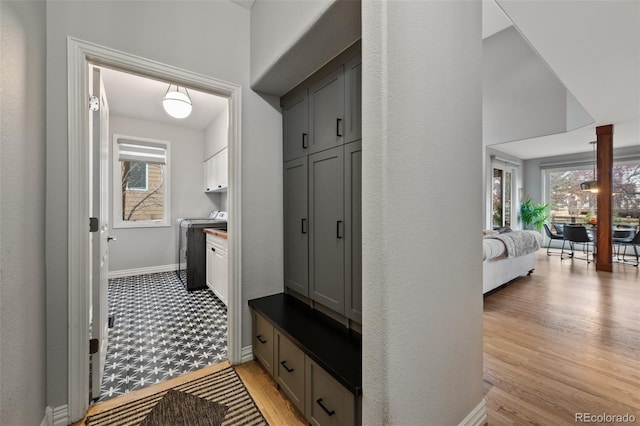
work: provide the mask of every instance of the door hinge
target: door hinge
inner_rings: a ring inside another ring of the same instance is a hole
[[[100,107],[100,104],[99,99],[97,96],[93,95],[89,97],[89,110],[92,111],[99,111]]]
[[[90,217],[89,220],[89,232],[97,232],[99,229],[99,222],[98,218],[94,217]]]
[[[94,338],[89,340],[89,354],[91,355],[97,353],[99,348],[99,340],[96,338]]]

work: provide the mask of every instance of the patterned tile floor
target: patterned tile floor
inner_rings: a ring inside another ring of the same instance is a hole
[[[110,330],[106,363],[99,401],[103,401],[227,359],[227,308],[209,289],[188,292],[178,279],[174,271],[113,279],[109,280],[109,313],[115,315],[115,324]]]

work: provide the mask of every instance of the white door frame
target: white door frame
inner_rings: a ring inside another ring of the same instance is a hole
[[[242,309],[241,296],[242,270],[241,243],[242,239],[241,210],[241,86],[223,81],[68,36],[67,44],[68,64],[68,185],[69,202],[68,207],[68,403],[69,422],[74,422],[83,418],[88,407],[89,395],[89,358],[88,353],[89,293],[87,285],[89,281],[89,214],[88,203],[89,197],[88,96],[88,63],[105,65],[142,75],[174,82],[178,84],[228,98],[229,102],[229,139],[228,143],[229,165],[228,197],[229,207],[229,280],[230,286],[228,312],[228,356],[233,365],[241,362],[241,327]]]

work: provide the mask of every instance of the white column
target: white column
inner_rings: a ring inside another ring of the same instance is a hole
[[[363,275],[363,424],[434,425],[474,424],[482,420],[484,413],[482,386],[482,278],[481,251],[482,207],[481,3],[477,1],[362,1],[363,42]]]

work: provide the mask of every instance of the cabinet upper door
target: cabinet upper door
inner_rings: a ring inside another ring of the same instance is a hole
[[[284,155],[284,161],[295,159],[307,154],[308,148],[308,98],[307,98],[306,90],[295,95],[283,102],[283,121]]]
[[[307,156],[284,163],[284,263],[285,285],[303,296],[308,296],[308,227],[307,204]]]
[[[344,118],[344,74],[342,65],[309,88],[309,123],[310,127],[309,138],[309,152],[314,153],[343,144],[345,127]]]
[[[339,313],[344,313],[344,242],[345,232],[344,223],[343,146],[335,147],[309,156],[309,205],[310,227],[309,256],[309,297]]]
[[[361,118],[362,102],[362,80],[361,55],[359,55],[345,64],[345,143],[347,143],[361,139],[361,133],[362,122]]]
[[[352,143],[345,144],[344,149],[345,178],[344,183],[345,197],[345,304],[345,315],[358,323],[362,323],[362,190],[362,178],[362,144],[360,140]]]

